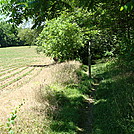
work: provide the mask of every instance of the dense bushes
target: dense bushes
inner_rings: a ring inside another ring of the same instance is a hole
[[[88,54],[88,44],[91,40],[91,46],[92,62],[103,57],[111,57],[116,56],[117,53],[119,53],[118,42],[119,41],[116,36],[116,33],[112,32],[111,33],[109,29],[95,29],[97,28],[92,29],[94,21],[92,18],[92,13],[87,11],[88,10],[76,9],[75,8],[74,12],[64,12],[57,18],[47,21],[45,25],[43,30],[37,39],[38,51],[43,51],[47,56],[56,57],[57,57],[62,61],[70,59],[78,59],[83,62],[81,63],[87,64]]]
[[[70,18],[65,18],[62,16],[60,17],[46,22],[46,25],[41,33],[37,39],[37,44],[40,48],[40,46],[43,48],[44,52],[47,56],[56,57],[60,59],[58,60],[65,61],[63,60],[74,59],[79,58],[78,51],[79,48],[84,45],[84,37],[82,32],[80,28],[77,24],[78,23],[72,23],[70,22]]]
[[[13,27],[14,26],[5,22],[0,22],[0,47],[14,46],[19,45],[20,41],[18,37],[17,36],[17,29]]]

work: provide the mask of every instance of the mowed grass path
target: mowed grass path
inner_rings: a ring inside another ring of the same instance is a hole
[[[10,89],[18,87],[29,81],[32,78],[38,74],[42,69],[43,68],[39,67],[38,68],[30,66],[31,65],[48,65],[50,61],[50,59],[46,58],[45,57],[43,54],[37,54],[36,50],[36,46],[31,47],[25,46],[21,47],[16,47],[0,48],[0,90],[3,89]]]

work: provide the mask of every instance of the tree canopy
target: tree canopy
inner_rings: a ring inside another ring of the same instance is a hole
[[[12,24],[9,24],[5,22],[0,22],[0,47],[13,46],[20,44],[19,43],[19,38],[17,36],[17,29],[14,28]]]
[[[97,53],[101,52],[101,56],[103,52],[104,54],[102,55],[111,55],[117,53],[117,52],[126,56],[131,56],[134,50],[133,47],[133,29],[134,31],[133,21],[134,15],[133,10],[134,1],[132,0],[126,1],[128,0],[89,0],[35,0],[2,0],[0,1],[1,5],[1,12],[9,16],[9,22],[18,25],[23,22],[24,19],[29,20],[27,19],[32,18],[34,22],[33,28],[38,27],[43,25],[44,26],[47,20],[47,22],[49,25],[54,18],[53,24],[54,23],[60,18],[60,16],[66,13],[66,17],[68,18],[68,16],[72,16],[72,20],[68,23],[76,24],[78,24],[77,25],[84,36],[84,38],[89,37],[87,40],[89,40],[92,36],[95,46],[93,50],[93,52],[97,52]],[[86,42],[85,44],[85,48],[82,48],[83,50],[86,49]],[[47,24],[43,29],[47,29]],[[52,29],[54,28],[51,24]],[[46,33],[43,34],[46,36]],[[80,14],[82,13],[83,15]],[[91,34],[94,33],[96,34]],[[97,48],[96,50],[94,49]]]
[[[23,23],[22,22],[23,18],[24,19],[28,20],[28,18],[32,18],[34,21],[34,27],[37,26],[41,25],[43,21],[44,22],[47,18],[49,20],[57,17],[62,13],[60,12],[67,10],[67,9],[70,11],[74,11],[74,8],[83,8],[88,10],[97,11],[99,6],[102,5],[107,5],[107,6],[112,4],[117,6],[117,7],[121,8],[121,10],[125,9],[129,9],[129,7],[130,5],[132,10],[133,8],[133,0],[130,1],[132,2],[127,2],[124,0],[109,0],[111,1],[105,0],[65,0],[2,0],[0,1],[1,5],[1,12],[2,12],[6,13],[9,17],[10,18],[10,22],[17,24]]]
[[[78,49],[82,46],[84,45],[84,36],[82,31],[80,27],[75,22],[73,23],[69,22],[71,21],[71,18],[68,18],[64,16],[61,16],[56,19],[52,19],[51,21],[47,21],[45,27],[37,39],[38,40],[37,44],[39,45],[37,46],[42,46],[44,50],[45,54],[46,54],[49,56],[56,57],[60,59],[60,60],[64,60],[78,58]]]

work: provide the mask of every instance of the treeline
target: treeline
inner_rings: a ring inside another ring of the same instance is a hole
[[[60,0],[58,1],[54,0],[50,0],[46,2],[46,0],[39,0],[35,1],[29,0],[24,2],[17,1],[5,2],[7,1],[1,2],[2,8],[2,12],[10,17],[9,21],[13,24],[18,25],[23,22],[24,18],[27,20],[32,19],[34,24],[32,28],[36,29],[41,27],[42,31],[38,31],[31,30],[29,33],[26,29],[21,30],[20,34],[18,34],[19,39],[24,41],[24,44],[38,44],[38,51],[43,51],[47,56],[56,57],[61,61],[72,59],[80,60],[85,64],[87,64],[88,52],[88,43],[91,42],[91,49],[92,57],[93,61],[105,57],[120,57],[124,60],[129,61],[129,62],[133,60],[134,47],[134,29],[133,22],[134,16],[133,7],[134,3],[133,0],[129,2],[125,2],[124,0],[112,0],[108,1],[106,0],[102,1],[98,0],[93,1],[83,0],[85,1],[78,0],[74,1],[70,0]],[[1,44],[13,44],[6,41],[6,43]],[[17,37],[13,33],[14,39]],[[10,11],[6,10],[10,7]],[[26,35],[25,38],[21,36]]]
[[[20,40],[19,39],[16,35],[17,35],[17,31],[14,27],[13,29],[13,25],[11,25],[5,22],[0,22],[0,47],[5,47],[10,46],[19,45]]]
[[[9,24],[11,23],[1,21],[0,24],[0,47],[5,47],[18,46],[22,46],[26,45],[30,46],[31,45],[35,45],[35,40],[38,34],[36,31],[37,30],[33,30],[29,28],[14,27],[16,26],[12,24]]]

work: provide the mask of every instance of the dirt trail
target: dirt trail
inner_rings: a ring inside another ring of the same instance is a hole
[[[41,84],[47,84],[51,83],[52,78],[51,77],[51,66],[46,66],[48,67],[42,67],[42,71],[39,74],[26,84],[25,83],[22,87],[14,89],[13,91],[4,96],[4,91],[1,97],[0,95],[0,122],[2,122],[2,123],[6,121],[7,121],[7,119],[12,111],[13,110],[18,106],[25,101],[25,103],[21,109],[21,111],[24,110],[31,110],[32,107],[35,107],[36,103],[37,103],[35,97],[36,99],[36,92],[35,90],[39,89]],[[2,97],[3,96],[5,97]]]

